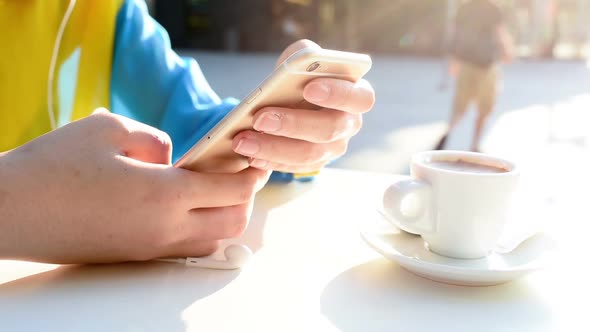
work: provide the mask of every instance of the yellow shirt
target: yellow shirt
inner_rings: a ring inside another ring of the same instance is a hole
[[[47,89],[50,59],[55,44],[57,31],[70,0],[0,0],[0,152],[12,149],[51,130],[47,105]],[[91,113],[93,109],[100,106],[109,107],[110,81],[116,17],[123,0],[110,0],[92,1],[78,0],[66,27],[58,54],[53,87],[55,118],[60,120],[60,124],[83,117]]]

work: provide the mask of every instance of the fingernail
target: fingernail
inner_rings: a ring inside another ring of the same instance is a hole
[[[281,118],[278,114],[274,113],[265,113],[258,118],[254,124],[254,129],[263,132],[275,132],[281,129]]]
[[[268,164],[268,162],[264,160],[258,159],[254,159],[250,161],[250,166],[257,168],[259,168],[264,169]]]
[[[235,150],[242,155],[251,156],[255,155],[259,150],[260,149],[259,145],[257,141],[252,139],[245,139],[245,138],[240,140]]]
[[[305,99],[311,102],[321,102],[327,100],[330,95],[331,90],[329,86],[325,84],[321,83],[310,83],[304,91],[304,95]]]

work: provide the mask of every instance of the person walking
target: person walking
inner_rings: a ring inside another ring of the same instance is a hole
[[[475,102],[477,109],[477,115],[474,131],[471,142],[470,150],[479,152],[479,146],[483,130],[495,106],[500,78],[500,66],[502,62],[510,62],[513,57],[513,42],[506,26],[504,15],[495,0],[471,0],[461,5],[456,16],[450,48],[449,74],[455,78],[455,89],[452,107],[452,112],[447,130],[436,146],[436,150],[443,150],[449,135],[466,113],[471,104]]]

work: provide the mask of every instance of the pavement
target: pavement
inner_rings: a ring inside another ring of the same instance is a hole
[[[374,109],[364,117],[364,126],[360,133],[351,141],[347,154],[329,166],[362,170],[407,173],[409,158],[413,153],[433,148],[445,129],[452,97],[452,82],[446,82],[451,86],[444,91],[439,88],[444,81],[445,63],[440,59],[385,56],[373,56],[373,67],[367,76],[375,88],[377,99]],[[556,142],[572,149],[587,149],[590,120],[586,114],[590,114],[590,67],[583,61],[519,61],[504,67],[503,75],[503,89],[499,97],[497,109],[489,122],[482,145],[482,151],[498,154],[519,155],[529,155]],[[187,51],[180,53],[196,58],[213,88],[221,96],[244,97],[271,71],[278,54],[261,53],[253,54],[219,53]],[[469,148],[475,112],[470,111],[449,138],[447,148],[460,150]]]

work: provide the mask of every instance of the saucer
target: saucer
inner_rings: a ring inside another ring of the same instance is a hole
[[[484,258],[476,259],[456,259],[435,254],[427,249],[421,237],[407,233],[396,228],[385,231],[362,231],[361,235],[364,241],[371,247],[385,257],[395,262],[412,273],[431,280],[451,284],[467,286],[485,286],[496,285],[508,282],[545,267],[553,255],[555,246],[552,240],[546,235],[539,233],[527,239],[509,253],[493,253]]]

